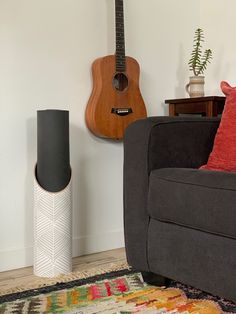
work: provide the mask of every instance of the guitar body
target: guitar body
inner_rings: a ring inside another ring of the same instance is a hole
[[[126,127],[132,122],[138,119],[147,117],[145,105],[139,88],[139,76],[140,72],[138,63],[135,59],[127,56],[125,56],[125,62],[126,66],[124,72],[116,72],[116,56],[110,55],[105,57],[95,60],[92,66],[93,84],[93,89],[87,105],[85,117],[87,126],[94,135],[105,138],[117,139],[118,140],[123,138]]]

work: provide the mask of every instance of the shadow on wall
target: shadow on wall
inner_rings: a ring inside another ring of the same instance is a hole
[[[32,249],[33,245],[33,220],[34,214],[33,216],[34,207],[33,202],[34,194],[33,187],[34,171],[36,163],[37,153],[36,155],[37,148],[36,150],[37,144],[37,118],[29,118],[26,123],[27,153],[27,171],[25,179],[25,194],[24,198],[25,216],[24,239],[25,257],[25,265],[32,265],[33,255]]]
[[[187,97],[185,90],[185,87],[188,82],[188,78],[186,75],[188,68],[188,64],[185,63],[183,59],[184,51],[183,46],[181,43],[179,46],[179,55],[177,69],[176,74],[177,84],[175,88],[175,97],[178,98],[183,98]]]
[[[225,48],[222,46],[217,54],[215,54],[212,61],[213,71],[212,76],[215,81],[214,84],[214,88],[212,85],[212,94],[216,95],[221,94],[222,94],[220,87],[220,83],[222,80],[226,80],[226,78],[230,77],[231,64],[230,60],[224,62],[225,58]]]
[[[86,169],[86,141],[85,137],[84,130],[73,124],[70,124],[70,149],[71,155],[72,177],[72,184],[73,188],[72,192],[73,198],[73,219],[72,217],[73,225],[73,238],[77,238],[81,234],[86,235],[87,233],[89,221],[87,215],[89,212],[89,206],[88,202],[89,196],[89,188],[87,180]],[[77,256],[81,254],[81,249],[82,251],[86,250],[86,247],[82,248],[73,247],[73,255]]]
[[[110,198],[116,198],[115,189],[108,192],[113,182],[110,182],[110,170],[113,166],[117,170],[117,161],[109,159],[109,153],[112,153],[113,149],[120,150],[123,143],[119,141],[117,142],[107,139],[103,139],[95,136],[87,129],[78,127],[78,126],[70,123],[70,143],[72,174],[73,198],[73,255],[77,256],[90,253],[96,248],[100,248],[103,245],[99,238],[103,233],[108,231],[104,222],[111,212],[107,213],[107,207],[109,210]],[[94,237],[99,236],[95,240],[98,243],[94,243]],[[108,194],[114,192],[114,195]]]
[[[176,85],[174,91],[174,96],[171,98],[183,98],[188,97],[185,90],[185,87],[188,82],[188,78],[186,74],[187,72],[187,66],[189,66],[185,64],[184,59],[183,57],[184,53],[183,45],[181,43],[179,46],[179,52],[178,63],[176,73]],[[164,115],[169,115],[169,106],[163,101],[161,104],[162,109],[163,107]]]
[[[106,0],[107,16],[107,53],[110,54],[114,54],[115,50],[115,17],[114,19],[115,14],[115,10],[114,1]],[[104,56],[106,54],[105,52]]]

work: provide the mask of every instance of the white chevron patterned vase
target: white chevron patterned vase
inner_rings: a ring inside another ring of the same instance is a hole
[[[43,277],[53,277],[61,274],[65,274],[72,271],[72,204],[71,181],[62,191],[56,192],[49,192],[45,190],[40,186],[35,177],[34,182],[34,274]]]

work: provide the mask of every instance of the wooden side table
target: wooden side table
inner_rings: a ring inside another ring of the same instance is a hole
[[[173,99],[165,100],[165,103],[169,104],[169,116],[176,116],[180,114],[201,114],[205,116],[210,117],[217,116],[222,113],[224,107],[225,101],[225,97],[217,96],[207,96],[205,97],[184,98],[182,99]]]

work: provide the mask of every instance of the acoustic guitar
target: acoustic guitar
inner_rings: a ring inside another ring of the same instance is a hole
[[[139,87],[139,79],[140,71],[138,62],[132,57],[125,56],[124,20],[123,7],[123,0],[115,0],[116,41],[116,51],[115,55],[109,55],[95,60],[92,65],[93,89],[86,108],[85,118],[87,126],[93,134],[99,137],[108,138],[119,140],[123,138],[126,127],[132,122],[138,119],[144,118],[147,116],[144,102]]]

